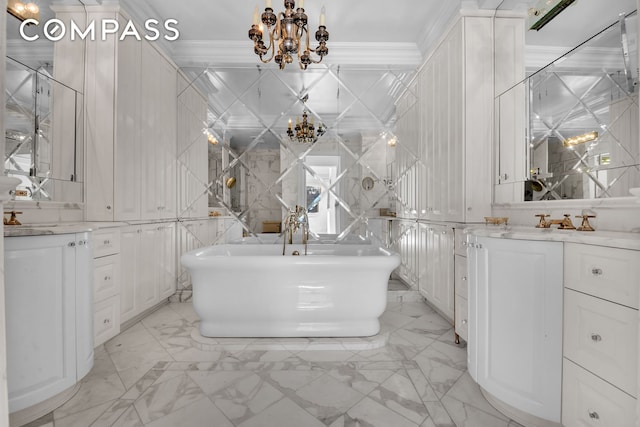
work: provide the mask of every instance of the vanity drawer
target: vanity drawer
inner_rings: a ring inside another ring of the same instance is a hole
[[[568,360],[564,358],[563,369],[562,415],[562,425],[567,426],[595,427],[616,426],[636,426],[635,417],[636,400]]]
[[[120,254],[113,255],[94,259],[94,301],[101,301],[105,299],[119,294],[120,278]]]
[[[120,298],[116,295],[105,300],[94,304],[94,348],[102,344],[109,339],[120,333]]]
[[[466,257],[467,255],[467,234],[465,234],[463,228],[455,228],[454,237],[454,250],[455,254],[460,255]]]
[[[638,332],[638,311],[636,310],[570,290],[565,290],[564,309],[564,356],[569,359],[633,396],[637,395],[637,378],[638,356],[637,346]]]
[[[455,331],[460,337],[466,341],[468,341],[468,301],[466,298],[456,295],[455,298]]]
[[[566,287],[634,308],[638,309],[638,288],[637,279],[640,275],[640,251],[604,247],[580,244],[566,243],[564,252],[565,268],[564,280]]]
[[[456,296],[461,296],[468,299],[468,286],[467,263],[467,258],[459,255],[455,255],[455,273],[455,290]]]
[[[120,252],[120,231],[116,228],[112,228],[108,229],[105,229],[93,232],[94,254],[94,258],[97,258],[118,253]]]

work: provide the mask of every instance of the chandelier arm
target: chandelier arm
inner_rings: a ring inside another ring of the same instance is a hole
[[[263,55],[259,55],[259,58],[262,63],[266,64],[270,62],[273,58],[275,54],[275,45],[270,36],[270,45],[267,49],[267,50],[271,50],[271,54],[269,58],[270,59],[263,59]]]

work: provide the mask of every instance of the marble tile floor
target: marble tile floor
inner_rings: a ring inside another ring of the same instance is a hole
[[[422,301],[398,302],[391,301],[381,319],[382,329],[378,336],[366,338],[213,339],[200,337],[195,329],[198,321],[190,303],[170,303],[96,349],[94,366],[73,398],[50,414],[28,425],[32,427],[83,427],[87,426],[214,427],[391,427],[515,427],[520,425],[503,416],[488,404],[466,371],[466,350],[464,345],[455,345],[452,326]]]

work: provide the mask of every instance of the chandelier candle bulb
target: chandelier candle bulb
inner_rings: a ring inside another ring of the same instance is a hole
[[[257,5],[254,10],[253,21],[253,25],[256,25],[256,27],[259,23],[259,10]]]
[[[299,2],[299,6],[298,7],[303,9],[304,7],[304,0],[300,0]]]
[[[266,8],[272,8],[272,1],[270,0],[266,0]]]
[[[322,26],[326,26],[325,21],[326,20],[325,13],[325,6],[322,6],[321,11],[320,17],[319,20],[319,25]]]

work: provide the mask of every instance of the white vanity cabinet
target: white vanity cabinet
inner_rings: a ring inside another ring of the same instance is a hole
[[[94,265],[93,269],[94,281],[94,308],[93,312],[94,320],[94,346],[97,347],[120,332],[120,285],[121,281],[120,258],[120,229],[114,227],[93,232],[94,252]]]
[[[9,409],[11,413],[22,413],[29,408],[45,401],[52,401],[49,411],[64,401],[55,402],[55,397],[73,388],[89,371],[93,365],[93,297],[92,248],[89,232],[84,233],[15,237],[5,237],[5,260],[7,339],[7,350]],[[20,415],[22,421],[29,415]]]
[[[525,425],[559,425],[561,412],[562,346],[563,246],[562,242],[519,240],[471,236],[469,242],[469,319],[468,358],[469,372],[490,402],[513,419]]]
[[[565,242],[565,258],[564,271],[565,283],[564,318],[564,343],[563,400],[562,421],[567,426],[633,426],[636,422],[638,371],[638,281],[640,275],[640,251]]]

